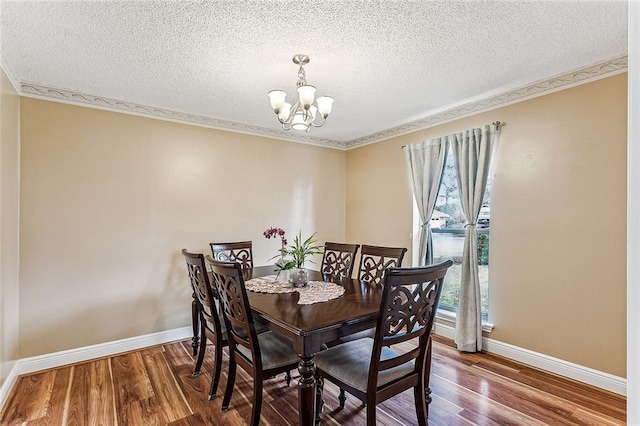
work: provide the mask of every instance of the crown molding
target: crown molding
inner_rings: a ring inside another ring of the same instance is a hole
[[[626,71],[628,64],[628,56],[624,55],[613,59],[543,80],[506,92],[487,97],[442,111],[414,121],[371,134],[367,136],[347,141],[345,145],[347,150],[374,143],[391,138],[431,127],[461,118],[512,104],[560,90],[606,77]]]
[[[101,109],[176,122],[191,124],[211,128],[279,139],[295,142],[344,150],[347,143],[329,139],[289,133],[282,130],[277,130],[231,121],[155,107],[98,96],[78,92],[70,90],[51,87],[31,82],[21,82],[20,89],[20,94],[24,96],[56,101]]]
[[[374,143],[448,122],[457,119],[505,106],[511,104],[613,75],[627,70],[628,58],[624,55],[593,65],[540,81],[506,92],[493,95],[444,110],[426,117],[345,142],[299,134],[236,122],[149,106],[47,86],[31,82],[21,82],[19,95],[96,108],[217,129],[272,138],[341,150],[347,150]],[[3,63],[4,71],[9,71]]]

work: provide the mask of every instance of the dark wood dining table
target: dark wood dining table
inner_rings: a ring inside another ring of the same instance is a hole
[[[344,287],[345,295],[329,301],[305,305],[298,304],[299,292],[272,294],[248,291],[249,300],[255,319],[272,331],[292,341],[293,347],[300,357],[298,391],[299,424],[303,426],[314,425],[316,420],[316,387],[314,377],[315,365],[312,357],[322,349],[324,343],[364,330],[375,327],[379,311],[382,293],[380,287],[349,278],[336,278],[330,279],[319,272],[309,270],[309,281],[331,281]],[[274,274],[274,269],[271,265],[253,268],[253,277],[257,277]]]

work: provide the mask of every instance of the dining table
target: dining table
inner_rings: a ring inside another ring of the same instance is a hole
[[[376,326],[383,291],[380,286],[347,277],[330,277],[313,270],[308,270],[310,281],[332,282],[343,287],[345,291],[343,295],[332,300],[310,304],[299,304],[300,293],[296,292],[284,293],[263,293],[251,291],[247,292],[254,319],[275,333],[291,341],[294,350],[300,357],[298,368],[300,376],[298,383],[299,426],[310,426],[319,421],[320,389],[317,390],[314,376],[315,368],[313,357],[324,348],[326,343]],[[276,274],[273,266],[253,267],[252,278]]]

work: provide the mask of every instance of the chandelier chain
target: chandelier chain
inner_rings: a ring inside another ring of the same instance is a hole
[[[306,75],[302,65],[301,64],[298,72],[298,76],[297,87],[300,87],[307,84]]]

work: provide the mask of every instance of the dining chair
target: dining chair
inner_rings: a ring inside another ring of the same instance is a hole
[[[404,255],[407,250],[406,248],[386,247],[366,245],[361,245],[361,252],[358,276],[358,280],[374,285],[380,285],[384,278],[385,271],[390,268],[401,268]],[[366,337],[374,338],[375,328],[362,331],[341,337],[331,342],[326,342],[329,347]],[[340,399],[344,398],[344,392],[341,392]]]
[[[357,244],[346,244],[342,243],[326,242],[324,247],[324,251],[321,269],[321,273],[326,276],[339,278],[344,277],[351,277],[354,267],[356,254],[360,246]]]
[[[189,276],[194,293],[196,297],[198,315],[200,327],[200,344],[195,368],[192,374],[193,378],[199,376],[207,346],[207,339],[214,344],[214,366],[211,385],[208,397],[209,400],[213,399],[216,395],[221,373],[222,355],[222,348],[228,344],[226,326],[222,319],[217,292],[211,285],[206,267],[204,254],[198,253],[192,253],[183,248],[182,253],[186,261]]]
[[[366,404],[368,426],[376,425],[376,405],[410,388],[414,390],[415,407],[418,425],[427,426],[428,405],[431,401],[429,384],[432,348],[431,332],[446,272],[452,264],[451,259],[433,266],[409,268],[391,268],[386,271],[382,292],[382,300],[374,338],[365,338],[339,345],[317,354],[314,358],[316,366],[316,379],[321,390],[324,386],[324,379],[328,380],[355,396]],[[400,344],[417,338],[418,345]],[[344,408],[344,400],[340,399],[340,408]]]
[[[255,426],[259,424],[262,402],[263,380],[281,373],[287,373],[291,370],[297,368],[300,359],[297,353],[293,351],[291,342],[270,331],[261,334],[257,334],[245,286],[241,265],[236,262],[223,262],[207,257],[207,261],[210,265],[223,310],[223,315],[226,326],[229,345],[229,369],[226,388],[222,403],[222,411],[227,411],[234,389],[237,365],[239,365],[252,376],[254,381],[253,392],[253,404],[250,425]]]
[[[386,247],[366,245],[362,244],[358,276],[359,280],[376,285],[381,284],[384,278],[384,272],[390,268],[398,268],[402,266],[403,257],[407,250],[406,248]]]
[[[237,262],[241,265],[243,273],[243,277],[246,281],[251,278],[253,268],[252,241],[243,241],[241,242],[210,243],[210,247],[212,252],[212,256],[214,260],[230,262]]]

